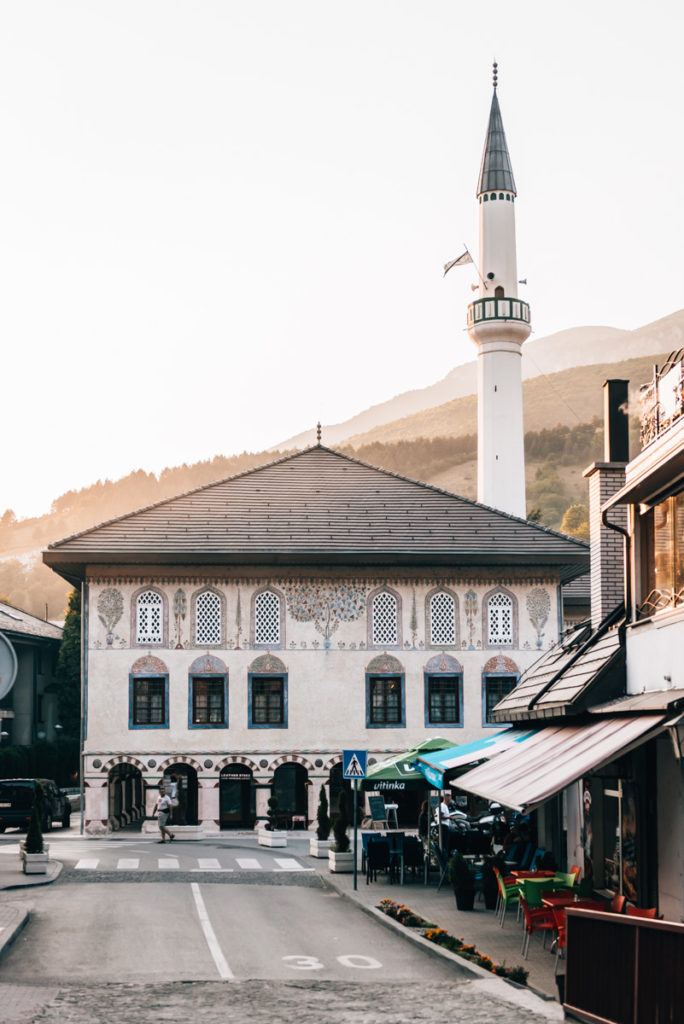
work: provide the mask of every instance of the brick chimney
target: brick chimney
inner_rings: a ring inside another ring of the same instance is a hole
[[[604,462],[594,462],[583,474],[589,481],[590,565],[591,595],[591,620],[594,628],[617,606],[625,600],[625,568],[624,538],[620,533],[604,526],[601,517],[601,508],[624,485],[626,464],[629,460],[628,399],[628,381],[612,379],[604,382]],[[608,520],[626,531],[628,523],[627,506],[617,506],[609,512]]]

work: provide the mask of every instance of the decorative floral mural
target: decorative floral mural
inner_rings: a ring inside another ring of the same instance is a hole
[[[328,641],[342,622],[350,622],[358,620],[366,611],[366,595],[364,590],[359,587],[342,583],[334,584],[308,582],[284,584],[289,613],[294,620],[301,622],[313,622],[315,629]]]
[[[464,601],[464,605],[468,634],[468,650],[475,650],[474,636],[475,622],[478,613],[477,602],[477,594],[471,589],[465,594]]]
[[[541,587],[535,587],[527,594],[526,605],[530,621],[537,633],[536,645],[538,649],[541,649],[544,635],[543,629],[548,619],[551,605],[551,601],[550,596],[547,590]]]

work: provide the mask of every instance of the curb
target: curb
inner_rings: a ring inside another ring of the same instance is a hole
[[[16,904],[2,904],[0,907],[0,939],[0,959],[21,932],[28,921],[29,917],[29,910]]]
[[[44,886],[52,883],[60,877],[63,869],[63,864],[58,861],[50,861],[48,873],[44,876],[34,875],[30,881],[25,881],[4,883],[0,883],[0,891],[7,891],[32,888],[38,886]],[[1,874],[9,875],[8,871]],[[22,879],[28,877],[21,875]]]
[[[390,929],[418,945],[429,955],[449,961],[466,975],[471,975],[473,982],[493,996],[536,1013],[548,1020],[561,1021],[566,1019],[561,1004],[549,996],[534,989],[494,975],[479,966],[425,938],[414,929],[402,925],[377,908],[368,906],[340,888],[328,877],[321,875],[323,884],[333,890],[342,898],[352,903],[362,911]]]

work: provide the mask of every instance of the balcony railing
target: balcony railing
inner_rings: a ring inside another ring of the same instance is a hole
[[[641,387],[639,396],[640,406],[641,429],[640,434],[642,448],[646,446],[676,423],[684,412],[682,363],[684,359],[684,348],[670,354],[662,367],[655,366],[653,380]]]
[[[468,306],[467,317],[467,325],[471,326],[478,323],[495,320],[512,320],[530,324],[530,309],[528,303],[519,298],[486,298],[476,300]]]

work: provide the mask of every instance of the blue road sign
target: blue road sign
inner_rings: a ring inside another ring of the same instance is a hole
[[[343,777],[346,779],[362,779],[366,777],[367,769],[367,750],[343,750]]]

